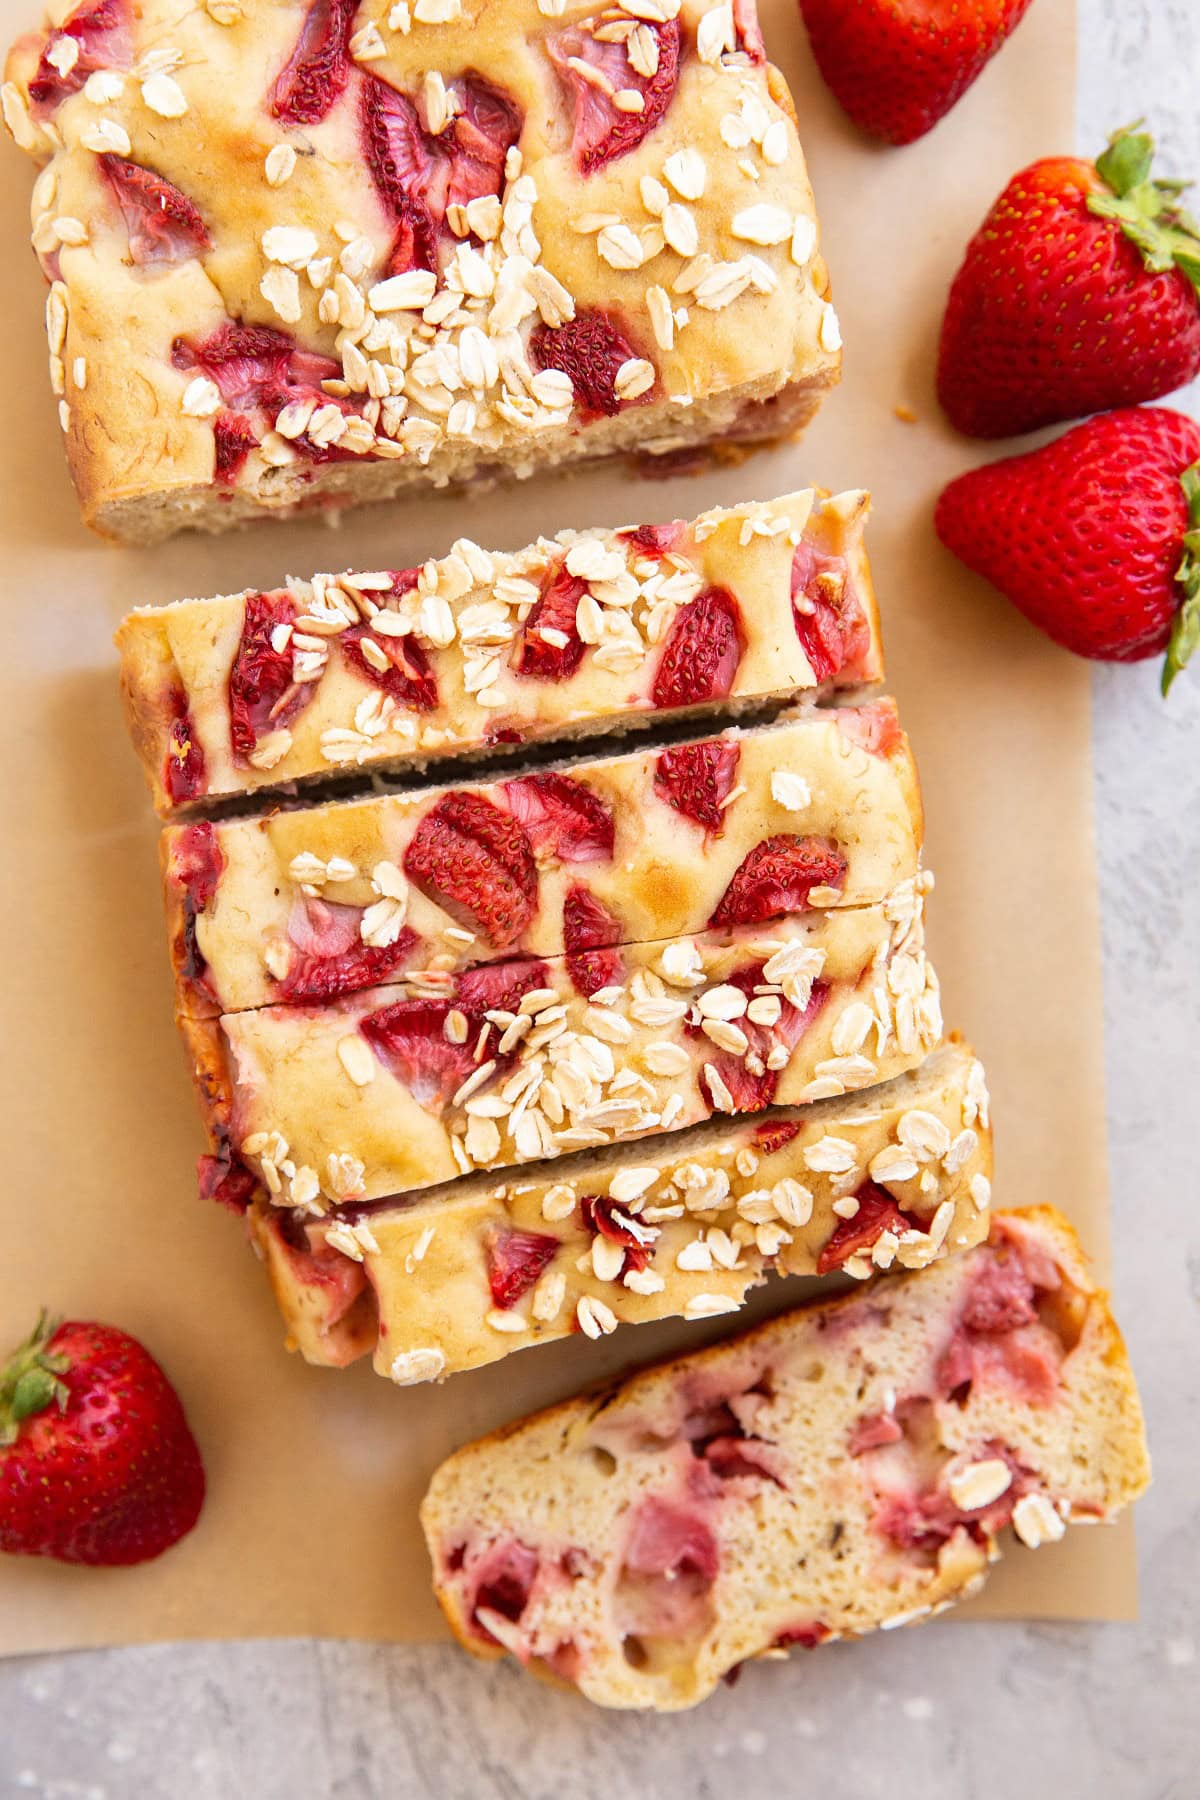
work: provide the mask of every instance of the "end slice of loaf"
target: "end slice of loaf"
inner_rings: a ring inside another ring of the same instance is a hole
[[[287,1325],[289,1341],[310,1363],[338,1367],[371,1352],[378,1372],[403,1385],[448,1376],[578,1331],[597,1338],[620,1325],[678,1316],[693,1320],[734,1312],[770,1271],[809,1276],[839,1271],[860,1279],[892,1266],[914,1268],[978,1243],[987,1233],[992,1161],[987,1089],[982,1066],[964,1043],[950,1040],[914,1071],[860,1094],[740,1120],[718,1120],[665,1140],[578,1154],[498,1182],[473,1175],[412,1201],[341,1209],[321,1219],[305,1219],[258,1196],[247,1219]]]
[[[564,1403],[457,1452],[435,1474],[422,1509],[438,1598],[463,1646],[482,1657],[511,1652],[533,1669],[567,1680],[598,1705],[670,1711],[695,1704],[744,1660],[928,1618],[980,1586],[1006,1526],[1029,1548],[1060,1538],[1068,1522],[1107,1522],[1142,1492],[1150,1476],[1138,1396],[1118,1329],[1067,1222],[1049,1208],[994,1216],[988,1243],[917,1273],[886,1276],[848,1297],[800,1308],[748,1333]]]
[[[674,469],[799,430],[839,375],[841,342],[791,95],[767,57],[752,0],[658,0],[651,17],[539,6],[535,0],[490,0],[484,9],[442,4],[433,17],[305,0],[239,7],[54,0],[45,29],[19,38],[4,67],[3,118],[16,142],[49,171],[34,186],[32,240],[51,288],[47,319],[52,389],[85,519],[126,543],[149,543],[187,527],[218,531],[249,520],[534,475],[596,458],[635,454]]]
[[[233,796],[375,771],[409,771],[477,751],[496,757],[525,747],[699,716],[721,705],[724,723],[748,709],[877,681],[883,669],[876,604],[862,539],[869,499],[860,491],[832,497],[807,490],[781,499],[709,512],[694,521],[565,534],[511,554],[489,552],[466,539],[423,567],[321,575],[269,591],[186,601],[128,614],[117,634],[127,719],[157,806],[164,814]]]

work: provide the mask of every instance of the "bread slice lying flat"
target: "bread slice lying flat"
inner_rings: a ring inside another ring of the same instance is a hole
[[[550,956],[693,934],[715,924],[876,902],[918,872],[922,822],[916,771],[892,701],[878,700],[866,706],[807,712],[783,722],[654,750],[640,749],[448,789],[433,788],[168,827],[163,840],[165,895],[180,1011],[202,1015],[285,1002],[323,1002],[422,968],[446,971],[514,955]]]
[[[157,806],[164,813],[234,796],[372,771],[411,771],[463,753],[516,754],[523,746],[671,722],[721,708],[723,724],[752,707],[876,681],[883,674],[878,619],[863,540],[869,498],[859,490],[831,498],[810,489],[775,501],[714,510],[694,521],[564,534],[514,553],[489,552],[467,539],[422,567],[321,575],[266,592],[189,600],[129,614],[117,633],[127,718]]]
[[[748,1659],[926,1618],[980,1586],[1006,1526],[1029,1548],[1060,1538],[1068,1522],[1107,1522],[1145,1489],[1149,1474],[1138,1398],[1119,1331],[1067,1223],[1050,1208],[994,1215],[989,1242],[917,1273],[885,1276],[849,1296],[796,1309],[758,1329],[561,1404],[458,1451],[436,1472],[421,1511],[440,1602],[463,1645],[482,1657],[510,1653],[607,1707],[675,1710],[704,1699],[725,1674]]]
[[[809,1276],[838,1270],[861,1279],[889,1266],[922,1267],[987,1235],[992,1161],[987,1091],[982,1068],[966,1045],[944,1044],[918,1069],[866,1092],[741,1120],[715,1120],[676,1137],[576,1155],[523,1172],[499,1186],[494,1177],[471,1176],[415,1200],[344,1208],[316,1220],[270,1204],[261,1192],[249,1212],[250,1233],[267,1267],[293,1345],[310,1363],[339,1366],[372,1352],[377,1371],[402,1385],[441,1378],[579,1331],[598,1338],[623,1323],[733,1313],[770,1271]]]

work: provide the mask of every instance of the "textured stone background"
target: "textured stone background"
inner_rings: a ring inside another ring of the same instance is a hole
[[[1142,1623],[1101,1627],[942,1623],[758,1670],[689,1717],[660,1719],[605,1716],[496,1664],[465,1675],[457,1650],[309,1643],[168,1646],[0,1663],[0,1795],[5,1800],[276,1800],[629,1800],[649,1794],[704,1800],[736,1790],[740,1800],[824,1791],[838,1800],[913,1795],[932,1800],[1192,1800],[1200,1791],[1199,1553],[1200,1293],[1197,1054],[1200,1049],[1200,676],[1181,682],[1164,710],[1152,666],[1097,671],[1093,689],[1106,985],[1106,1048],[1118,1303],[1142,1386],[1155,1455],[1156,1484],[1139,1510]],[[1200,72],[1200,16],[1191,0],[1081,0],[1080,144],[1094,149],[1113,124],[1144,110],[1169,148],[1169,168],[1200,172],[1200,122],[1193,97]]]

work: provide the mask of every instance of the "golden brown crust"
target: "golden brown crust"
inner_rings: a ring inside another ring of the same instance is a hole
[[[406,32],[392,27],[392,0],[367,0],[357,13],[349,79],[323,118],[297,126],[272,116],[270,94],[305,25],[306,6],[174,8],[148,0],[133,19],[128,56],[98,45],[99,75],[52,107],[30,106],[29,90],[43,45],[69,59],[72,36],[24,39],[10,52],[3,100],[10,132],[48,171],[34,193],[34,243],[56,288],[52,373],[84,514],[102,533],[146,543],[187,525],[220,530],[250,515],[387,497],[409,482],[466,481],[634,449],[654,452],[779,429],[770,402],[787,393],[790,430],[838,375],[841,348],[793,111],[779,72],[721,35],[722,11],[710,0],[663,0],[666,37],[679,29],[684,54],[667,111],[636,148],[583,175],[570,147],[574,101],[556,75],[547,42],[569,29],[582,33],[586,57],[623,59],[619,46],[593,42],[598,15],[576,2],[550,18],[531,0],[463,0],[457,18],[430,24],[418,0]],[[465,213],[441,241],[442,286],[425,319],[456,358],[464,328],[478,325],[501,347],[500,366],[443,397],[420,364],[420,314],[396,308],[388,279],[397,224],[368,167],[359,115],[368,83],[382,82],[412,99],[432,140],[445,130],[444,94],[459,104],[471,73],[499,89],[520,113],[519,151],[497,183],[503,208],[468,241]],[[283,331],[332,359],[344,461],[312,461],[275,407],[240,405],[259,441],[231,482],[214,484],[214,417],[220,401],[172,361],[176,338],[203,341],[230,319]],[[622,324],[629,371],[614,416],[590,416],[574,395],[532,385],[526,307],[551,328],[600,308]],[[174,248],[135,248],[97,157],[118,155],[172,184],[200,221]],[[457,311],[442,304],[454,288],[466,294]],[[471,405],[448,419],[456,394]]]

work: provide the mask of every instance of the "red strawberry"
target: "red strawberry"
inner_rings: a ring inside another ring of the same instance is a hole
[[[288,334],[265,326],[246,326],[230,318],[199,344],[181,337],[172,343],[172,365],[181,370],[199,369],[216,383],[226,407],[214,420],[217,480],[234,481],[249,451],[261,440],[261,430],[273,425],[276,415],[292,400],[310,399],[319,404],[335,404],[346,414],[355,411],[350,401],[330,399],[320,384],[341,374],[340,365],[319,354],[300,350]],[[317,446],[304,434],[292,441],[294,449],[317,462],[344,459],[352,454],[336,445]]]
[[[400,1000],[363,1018],[359,1029],[382,1064],[409,1090],[419,1104],[434,1114],[444,1109],[475,1067],[475,1034],[469,1030],[463,1043],[454,1042],[447,1035],[447,1020],[453,1008],[451,1001],[423,999]]]
[[[563,940],[569,976],[577,992],[588,997],[603,988],[621,983],[624,972],[623,959],[613,947],[621,943],[624,935],[622,924],[589,889],[576,883],[566,894],[563,907]]]
[[[241,412],[266,404],[266,398],[289,386],[292,366],[299,365],[300,383],[310,389],[340,373],[340,366],[328,356],[317,356],[299,351],[286,331],[275,331],[272,326],[246,326],[231,318],[196,345],[188,338],[177,338],[171,349],[171,360],[177,369],[199,369],[217,383],[224,404]]]
[[[584,863],[613,859],[615,828],[611,810],[593,790],[580,781],[552,772],[543,772],[503,784],[510,811],[526,830],[536,852],[564,863]]]
[[[410,880],[466,927],[480,931],[496,950],[508,949],[517,942],[537,910],[538,875],[531,842],[518,821],[478,793],[463,790],[447,793],[424,815],[405,853],[404,868]]]
[[[360,942],[357,929],[358,909],[346,909],[354,911],[356,926],[353,942],[343,949],[325,954],[307,952],[293,957],[285,977],[278,985],[279,996],[284,1001],[302,1004],[323,1004],[342,995],[386,982],[406,968],[412,959],[411,953],[418,940],[417,934],[407,927],[401,930],[395,941],[387,946],[372,946]]]
[[[828,992],[827,983],[815,982],[803,1012],[787,1000],[782,1000],[779,1020],[772,1028],[750,1021],[744,1014],[737,1024],[748,1040],[745,1054],[713,1049],[707,1059],[729,1091],[735,1112],[757,1112],[772,1104],[778,1084],[779,1071],[768,1066],[769,1053],[780,1044],[790,1053],[824,1005]],[[728,977],[729,984],[740,989],[750,1000],[763,982],[763,964],[756,961]],[[707,1104],[712,1099],[703,1067],[700,1072],[700,1090]],[[684,1029],[688,1036],[699,1039],[703,1034],[700,1024],[689,1022]]]
[[[676,87],[681,34],[677,20],[647,25],[646,34],[653,39],[654,73],[646,77],[630,63],[626,41],[604,41],[594,36],[588,20],[545,40],[545,50],[574,104],[572,147],[578,167],[586,176],[636,148],[664,117]],[[618,92],[634,92],[642,98],[641,111],[620,111],[611,97]],[[596,73],[600,80],[587,77],[580,65]]]
[[[359,0],[313,0],[306,14],[295,48],[272,86],[269,97],[269,112],[287,125],[312,125],[323,119],[346,89],[350,72],[349,42]]]
[[[524,958],[518,960],[478,965],[467,970],[459,977],[455,994],[456,1003],[474,1024],[481,1024],[487,1011],[517,1012],[523,996],[532,990],[549,986],[549,972],[544,962],[538,959]]]
[[[559,1249],[559,1240],[551,1235],[520,1230],[505,1230],[496,1232],[487,1245],[488,1278],[493,1304],[500,1310],[512,1309],[536,1283]]]
[[[276,627],[293,623],[296,608],[286,591],[273,594],[252,594],[246,598],[242,634],[228,680],[232,753],[237,764],[244,766],[263,735],[286,726],[304,706],[311,692],[311,684],[294,683],[291,646],[277,651],[272,640]]]
[[[36,75],[29,85],[29,94],[36,112],[43,114],[83,87],[89,75],[100,69],[128,69],[133,58],[129,15],[123,0],[99,0],[96,5],[76,7],[59,29],[51,32],[41,55]],[[78,55],[65,76],[49,60],[49,52],[66,39],[72,39],[78,47]]]
[[[211,238],[197,206],[169,181],[137,163],[111,153],[101,153],[98,162],[115,195],[125,222],[132,260],[139,265],[168,265],[196,256],[200,250],[211,248]]]
[[[400,708],[412,711],[431,711],[439,705],[437,683],[425,650],[412,633],[399,636],[372,633],[368,625],[353,627],[339,634],[336,640],[339,653],[350,668],[388,695]],[[364,654],[361,647],[362,639],[369,636],[387,659],[389,667],[381,671]]]
[[[198,1192],[201,1200],[212,1200],[238,1215],[244,1215],[259,1189],[258,1179],[238,1157],[227,1150],[218,1155],[201,1155],[197,1161]],[[290,1209],[285,1209],[285,1217],[292,1217]]]
[[[235,481],[249,454],[261,441],[252,424],[241,415],[222,410],[214,418],[214,478],[218,483],[229,484]]]
[[[653,705],[662,709],[699,704],[728,697],[745,648],[739,606],[729,590],[712,586],[680,609],[662,650],[652,690]]]
[[[756,924],[806,910],[812,889],[819,887],[841,888],[848,867],[845,856],[830,839],[779,834],[764,839],[749,852],[733,875],[709,922],[712,927]]]
[[[168,748],[163,767],[163,784],[172,803],[178,805],[194,799],[206,790],[206,768],[204,754],[196,737],[184,693],[177,688],[170,692],[167,704],[171,715]]]
[[[179,833],[171,848],[168,866],[169,879],[183,890],[183,920],[175,950],[175,956],[181,980],[196,986],[207,998],[215,998],[208,984],[208,965],[198,945],[196,922],[214,898],[224,865],[224,859],[212,823],[203,821],[187,827]]]
[[[525,993],[548,984],[548,970],[543,962],[529,959],[477,967],[461,975],[452,998],[443,1000],[403,999],[364,1017],[359,1028],[378,1058],[424,1107],[435,1112],[442,1110],[477,1066],[476,1045],[488,1011],[516,1011]],[[451,1011],[460,1012],[467,1020],[467,1031],[461,1044],[448,1034]],[[517,1051],[496,1055],[494,1035],[487,1055],[496,1059],[498,1071],[510,1067]]]
[[[789,1121],[781,1121],[777,1123],[766,1123],[758,1127],[754,1134],[753,1140],[754,1146],[761,1155],[769,1156],[783,1147],[797,1136],[801,1128],[799,1124]]]
[[[1153,141],[1147,133],[1122,131],[1095,163],[1070,156],[1038,161],[1012,178],[973,239],[951,289],[940,340],[938,394],[950,422],[970,436],[1001,437],[1166,394],[1200,374],[1200,229],[1178,204],[1182,183],[1151,180]]]
[[[943,543],[970,568],[987,579],[1054,641],[1081,655],[1111,661],[1135,661],[1168,650],[1162,681],[1164,694],[1200,640],[1200,425],[1177,412],[1156,407],[1100,414],[1038,450],[972,470],[949,484],[938,501],[934,524]]]
[[[903,744],[904,737],[894,700],[882,699],[862,706],[835,709],[830,716],[835,719],[840,733],[871,754],[887,759]]]
[[[683,745],[663,751],[657,759],[654,778],[655,792],[678,812],[701,825],[713,836],[721,836],[725,823],[724,802],[734,788],[741,748],[736,740],[718,739]]]
[[[960,99],[1021,20],[1031,0],[800,0],[800,7],[820,73],[843,109],[862,130],[898,146],[926,134]]]
[[[911,1228],[912,1222],[901,1210],[887,1191],[869,1181],[854,1194],[860,1205],[854,1217],[840,1221],[820,1252],[817,1264],[817,1274],[828,1274],[858,1252],[871,1247],[886,1229],[901,1234]]]
[[[861,666],[870,649],[871,635],[866,615],[849,585],[845,560],[816,551],[802,540],[794,552],[791,576],[791,590],[796,631],[817,682],[827,682],[843,670],[852,671]]]
[[[573,320],[554,328],[539,322],[529,336],[528,353],[535,370],[558,369],[570,377],[578,409],[585,419],[616,415],[626,405],[637,404],[651,397],[652,389],[635,401],[621,401],[615,390],[616,377],[622,365],[639,354],[606,312],[598,310],[578,310]]]
[[[517,674],[545,680],[562,680],[574,675],[583,659],[585,647],[577,626],[577,608],[586,591],[586,583],[568,573],[563,562],[548,570],[546,583],[526,619],[515,649],[513,666]]]
[[[638,1271],[644,1269],[648,1260],[648,1246],[653,1243],[654,1234],[651,1228],[638,1224],[617,1202],[606,1196],[583,1195],[580,1200],[580,1211],[583,1224],[595,1235],[600,1235],[625,1249],[626,1255],[619,1272],[618,1279],[631,1270]]]
[[[642,555],[662,558],[669,556],[678,546],[687,528],[683,520],[674,520],[658,525],[641,525],[617,533]]]
[[[425,130],[415,102],[383,80],[368,75],[362,79],[361,127],[366,160],[382,202],[398,225],[388,265],[393,274],[415,267],[437,271],[437,240],[450,205],[466,206],[473,199],[502,192],[507,152],[520,136],[521,116],[512,101],[475,75],[454,83],[451,91],[458,111],[446,129],[437,135]]]
[[[161,1368],[136,1340],[112,1326],[74,1321],[54,1326],[43,1316],[34,1332],[0,1368],[0,1551],[100,1566],[127,1566],[158,1556],[190,1531],[200,1515],[205,1489],[203,1465],[180,1402]]]

